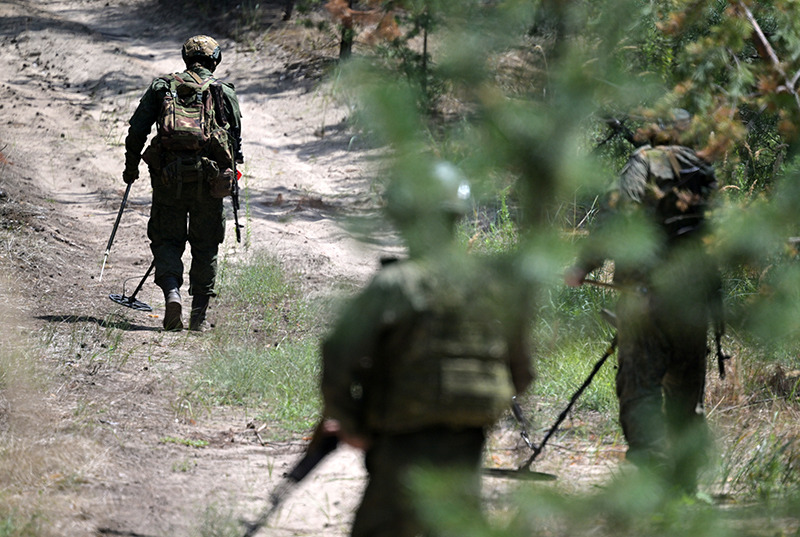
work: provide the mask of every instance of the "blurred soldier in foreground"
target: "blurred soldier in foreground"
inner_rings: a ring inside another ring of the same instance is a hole
[[[588,273],[600,267],[607,257],[615,261],[614,281],[621,289],[617,309],[619,367],[616,381],[620,407],[620,420],[628,445],[627,460],[663,479],[667,487],[691,494],[696,490],[698,470],[705,461],[709,441],[703,413],[708,327],[711,319],[721,320],[720,284],[717,271],[703,245],[705,214],[709,197],[717,186],[712,166],[687,147],[676,145],[645,145],[635,151],[621,172],[618,185],[607,201],[607,217],[590,237],[576,265],[565,273],[565,284],[579,287]],[[671,139],[689,125],[690,115],[679,109],[668,126],[650,131]]]
[[[183,328],[180,288],[183,282],[183,264],[181,260],[187,241],[191,246],[192,263],[189,273],[189,294],[193,296],[189,325],[190,330],[200,330],[205,319],[210,297],[215,296],[218,246],[224,240],[225,222],[223,198],[230,195],[236,162],[244,162],[241,150],[241,114],[233,85],[216,80],[212,74],[222,59],[221,48],[213,38],[201,35],[189,38],[182,47],[182,57],[186,66],[186,71],[156,78],[147,89],[131,119],[126,142],[126,161],[122,179],[129,184],[139,178],[139,164],[142,159],[148,164],[153,192],[153,202],[147,231],[155,261],[155,283],[163,290],[166,304],[163,325],[166,330],[179,330]],[[142,152],[154,122],[158,130],[146,152]]]
[[[409,486],[409,472],[416,468],[462,471],[470,483],[462,489],[466,500],[478,507],[484,432],[510,405],[512,396],[525,390],[532,379],[528,338],[529,330],[525,292],[511,283],[511,270],[465,254],[453,241],[455,221],[471,207],[469,186],[453,165],[440,162],[429,176],[413,185],[394,184],[387,193],[387,211],[400,228],[409,246],[410,259],[385,264],[364,291],[351,302],[323,344],[322,390],[328,429],[337,432],[341,440],[365,451],[369,481],[351,531],[354,537],[377,536],[412,537],[430,531],[417,514]]]

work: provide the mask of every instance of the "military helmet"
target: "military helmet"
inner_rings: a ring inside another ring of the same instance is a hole
[[[635,140],[653,145],[670,145],[675,144],[686,145],[691,143],[691,135],[692,117],[691,113],[684,109],[680,108],[673,108],[657,116],[650,116],[650,122],[638,129],[634,136]]]
[[[471,187],[468,181],[459,168],[447,161],[440,161],[434,164],[433,176],[440,186],[442,199],[439,204],[440,209],[448,213],[459,215],[463,215],[468,213],[472,207]]]
[[[220,47],[216,40],[208,36],[202,35],[198,35],[189,38],[182,46],[182,57],[187,66],[195,59],[209,59],[213,61],[215,66],[221,62],[222,58],[222,52]]]
[[[472,209],[472,200],[470,184],[459,168],[448,161],[435,161],[422,175],[422,179],[396,179],[388,187],[386,193],[386,210],[389,216],[398,223],[410,222],[422,218],[434,217],[447,214],[455,216],[466,215]]]
[[[692,120],[692,115],[686,110],[682,108],[672,108],[665,117],[659,119],[660,128],[673,128],[682,131],[688,129]]]

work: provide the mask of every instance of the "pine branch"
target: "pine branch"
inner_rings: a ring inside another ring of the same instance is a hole
[[[749,8],[741,1],[737,1],[736,4],[743,13],[753,28],[756,40],[756,47],[762,57],[767,56],[763,59],[770,61],[774,69],[784,80],[785,85],[782,91],[787,91],[792,94],[800,111],[800,96],[795,89],[795,85],[798,79],[799,73],[790,80],[782,66],[778,57]]]

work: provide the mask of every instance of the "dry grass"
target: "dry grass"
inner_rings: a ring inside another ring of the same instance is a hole
[[[97,473],[103,463],[103,455],[88,438],[53,429],[60,423],[60,418],[48,404],[50,399],[46,375],[38,369],[44,358],[41,352],[20,333],[18,319],[19,315],[6,291],[13,288],[5,278],[1,286],[0,300],[4,305],[0,319],[0,392],[0,535],[45,535],[40,522],[47,518],[53,507],[51,493],[75,487]]]
[[[739,501],[773,501],[796,494],[800,489],[800,408],[798,396],[798,373],[782,364],[766,362],[754,349],[739,346],[729,340],[734,356],[727,366],[727,377],[723,380],[715,373],[710,373],[706,397],[706,411],[717,438],[718,472],[714,484],[714,492],[725,497],[735,497]]]

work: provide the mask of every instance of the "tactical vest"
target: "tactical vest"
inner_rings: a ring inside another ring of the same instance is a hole
[[[452,282],[446,277],[434,278],[424,274],[415,283],[420,285],[412,291],[419,306],[412,319],[393,328],[380,343],[380,364],[376,364],[375,376],[370,381],[373,391],[365,385],[366,420],[368,429],[393,433],[412,431],[431,426],[480,427],[492,425],[509,406],[514,391],[508,361],[507,339],[503,325],[493,313],[498,306],[492,293],[492,285],[485,282]]]

